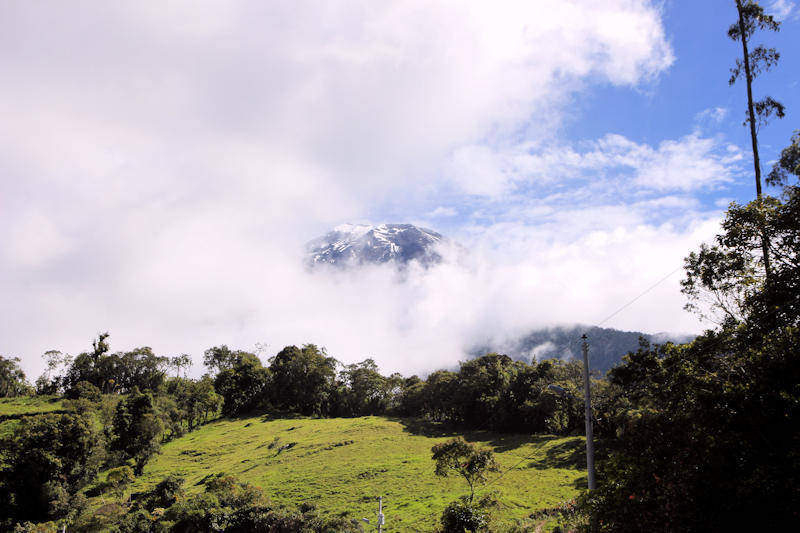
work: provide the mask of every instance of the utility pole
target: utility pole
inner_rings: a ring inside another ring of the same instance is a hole
[[[582,334],[582,345],[584,376],[585,410],[586,446],[588,481],[588,487],[590,491],[594,490],[596,486],[594,463],[593,428],[592,419],[589,373],[588,354],[589,348],[586,334]]]

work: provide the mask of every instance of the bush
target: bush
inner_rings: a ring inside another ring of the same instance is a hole
[[[81,381],[74,387],[68,390],[66,396],[71,400],[84,399],[93,402],[99,402],[101,398],[101,392],[99,388],[87,381]]]
[[[477,502],[470,502],[469,497],[463,497],[450,503],[445,509],[442,514],[441,521],[443,528],[443,533],[484,532],[489,530],[491,519],[490,508],[493,504],[493,500],[483,499]]]
[[[184,498],[184,493],[183,486],[185,479],[172,473],[160,482],[147,494],[146,501],[147,507],[151,510],[158,508],[167,508]]]

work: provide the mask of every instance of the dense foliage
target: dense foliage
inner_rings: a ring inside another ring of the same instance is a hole
[[[574,361],[547,360],[528,364],[499,354],[488,354],[482,357],[461,363],[459,372],[438,371],[431,374],[426,381],[412,384],[404,393],[400,407],[402,413],[408,415],[424,415],[434,420],[451,423],[462,427],[533,433],[566,433],[579,429],[582,422],[582,404],[580,399],[581,375],[580,365]]]
[[[82,506],[84,498],[77,492],[94,478],[102,464],[104,454],[102,436],[95,430],[92,418],[86,414],[46,414],[23,419],[17,427],[13,436],[0,441],[0,528],[9,527],[11,522],[4,521],[53,519],[64,516]]]
[[[168,358],[155,355],[150,347],[141,347],[128,352],[109,353],[108,333],[103,333],[93,344],[93,351],[79,354],[71,362],[65,375],[57,379],[58,384],[65,392],[68,397],[75,394],[75,389],[79,383],[88,382],[104,393],[129,393],[135,388],[145,391],[157,391],[164,382],[165,370],[169,362]]]
[[[117,404],[111,429],[110,450],[120,454],[122,460],[134,459],[134,471],[137,475],[141,473],[147,461],[158,451],[163,430],[163,425],[159,417],[151,395],[136,390]]]
[[[794,530],[800,523],[800,300],[800,188],[788,183],[790,177],[800,175],[795,156],[797,135],[772,174],[780,177],[784,187],[780,198],[767,197],[744,206],[731,205],[715,243],[687,257],[684,287],[692,305],[716,317],[721,325],[688,345],[652,347],[646,344],[609,373],[609,392],[598,414],[602,456],[599,465],[599,488],[588,501],[602,531],[730,531],[774,529]],[[761,246],[764,232],[768,238],[772,269],[767,277]]]
[[[25,374],[19,366],[20,358],[6,358],[0,355],[0,398],[7,397],[14,397],[31,393],[31,386],[27,383]]]
[[[189,497],[184,489],[184,479],[171,474],[148,492],[134,495],[132,500],[108,502],[97,510],[83,513],[74,523],[71,530],[80,533],[104,532],[125,533],[151,533],[174,532],[178,533],[257,532],[291,533],[354,532],[363,531],[356,520],[350,519],[321,517],[315,511],[313,505],[303,504],[300,510],[281,508],[272,505],[259,488],[240,481],[234,477],[220,473],[202,481],[204,492]]]
[[[425,381],[417,377],[404,378],[398,374],[383,377],[372,359],[344,366],[313,344],[301,347],[291,346],[282,349],[266,368],[254,354],[217,347],[207,351],[206,360],[221,370],[214,379],[215,390],[223,397],[223,413],[228,416],[241,415],[255,410],[296,413],[321,416],[355,416],[387,414],[424,417],[462,427],[506,431],[566,433],[580,429],[583,417],[580,398],[581,370],[577,363],[555,360],[527,363],[513,360],[505,355],[490,354],[461,363],[458,372],[441,370],[433,373]]]

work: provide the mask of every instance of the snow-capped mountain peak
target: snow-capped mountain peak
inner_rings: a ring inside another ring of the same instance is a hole
[[[378,225],[358,224],[343,224],[336,227],[324,236],[309,242],[306,247],[308,265],[327,264],[342,266],[348,266],[373,263],[377,264],[393,262],[402,265],[415,260],[426,266],[441,262],[441,257],[436,248],[447,240],[435,231],[410,224],[382,224]]]

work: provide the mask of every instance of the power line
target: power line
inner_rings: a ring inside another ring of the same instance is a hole
[[[653,284],[598,323],[596,326],[599,327],[628,307],[650,292],[677,272],[683,269],[683,266],[679,266]],[[488,482],[484,485],[483,490],[497,482],[525,462],[533,458],[539,451],[538,449],[514,464],[499,475]],[[729,340],[731,340],[727,338],[718,337],[716,340],[704,346],[705,349],[709,349]],[[437,512],[407,524],[404,527],[410,527],[422,521],[436,516]],[[767,317],[778,314],[782,309],[776,309],[772,312],[767,314]],[[488,424],[488,418],[481,425],[484,429]],[[482,429],[471,430],[474,431],[482,431]]]
[[[631,300],[619,308],[596,325],[599,327],[622,311],[628,307],[662,283],[668,279],[674,274],[679,271],[683,269],[683,266],[679,266],[679,267],[672,271]]]

